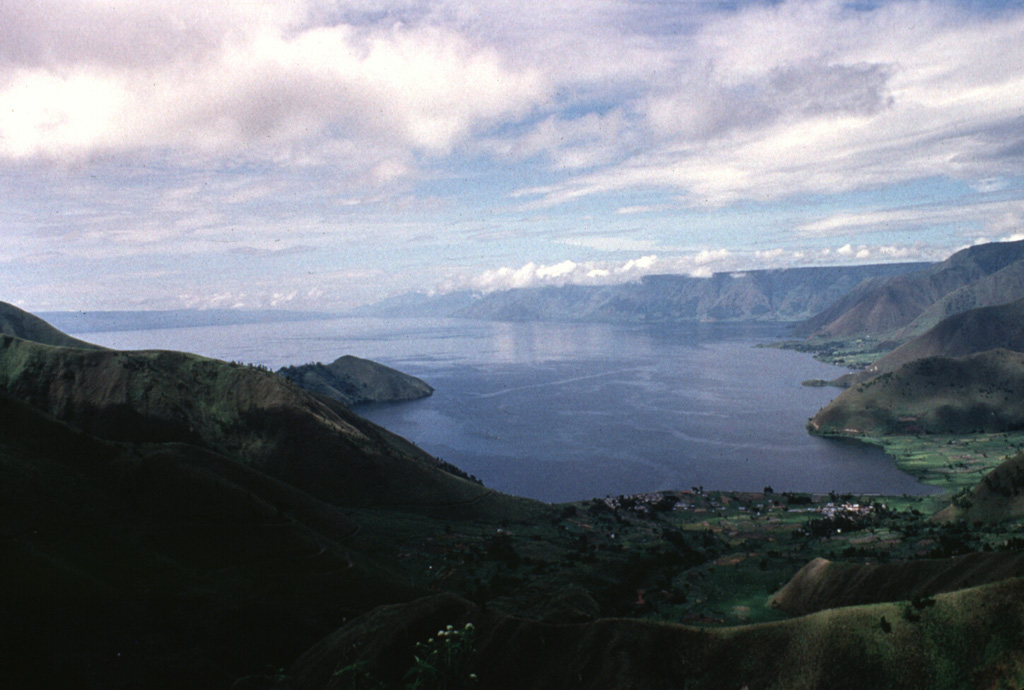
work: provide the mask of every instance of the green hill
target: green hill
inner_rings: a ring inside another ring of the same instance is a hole
[[[124,352],[47,346],[0,335],[0,391],[98,438],[132,442],[181,442],[218,452],[338,505],[399,505],[425,508],[473,503],[483,509],[488,503],[489,490],[447,470],[443,464],[406,441],[357,416],[340,403],[310,393],[268,371],[178,352],[156,351]]]
[[[58,330],[45,321],[8,303],[0,302],[0,335],[6,335],[44,344],[87,349],[103,349],[98,346],[76,339]]]
[[[960,357],[1000,348],[1019,352],[1024,351],[1024,298],[1013,302],[968,310],[948,317],[924,333],[879,359],[875,364],[881,372],[891,371],[908,362],[929,356]]]
[[[914,360],[929,357],[961,357],[999,348],[1020,352],[1024,350],[1024,298],[1011,303],[973,309],[947,317],[938,324],[881,357],[864,369],[841,376],[831,383],[843,387],[861,383],[879,374],[889,373]]]
[[[955,497],[952,505],[938,514],[936,518],[943,521],[964,520],[971,524],[978,523],[996,523],[1024,517],[1024,452],[1020,452],[1004,461],[990,472],[970,491],[963,495]]]
[[[931,357],[912,361],[891,372],[881,374],[847,389],[813,417],[807,425],[812,433],[847,435],[881,435],[905,433],[970,433],[980,431],[1004,431],[1024,428],[1024,354],[1005,350],[993,350],[962,358]]]
[[[1024,554],[1017,552],[981,552],[953,558],[928,558],[886,563],[833,562],[823,558],[816,558],[799,571],[788,583],[770,598],[770,605],[793,615],[803,615],[833,608],[895,601],[914,600],[1024,575]]]
[[[934,604],[908,617],[908,605],[892,603],[834,609],[787,621],[714,630],[647,621],[608,619],[573,625],[554,625],[490,614],[457,597],[445,595],[378,610],[340,629],[304,654],[289,671],[292,690],[320,690],[350,687],[401,687],[404,674],[429,679],[429,672],[414,670],[413,654],[425,654],[415,643],[426,644],[448,625],[459,632],[472,623],[475,644],[440,676],[448,682],[427,687],[471,687],[469,673],[478,676],[477,686],[497,690],[580,690],[686,688],[690,690],[742,688],[765,690],[861,690],[868,687],[901,690],[1019,687],[1024,671],[1024,580],[1015,579],[935,597]]]
[[[909,337],[925,331],[949,316],[973,309],[1002,304],[1024,298],[1024,262],[1018,260],[991,274],[985,276],[951,292],[929,307],[903,330],[902,337]]]
[[[379,603],[406,600],[424,593],[344,545],[360,528],[344,511],[215,451],[181,443],[122,443],[103,441],[55,420],[7,394],[0,394],[0,614],[0,645],[5,655],[5,688],[228,688],[236,678],[271,664],[283,666],[345,619]]]
[[[833,609],[789,620],[763,605],[764,598],[814,556],[893,559],[926,553],[944,534],[961,534],[965,548],[993,547],[1006,531],[970,537],[912,511],[872,506],[864,518],[823,528],[825,498],[799,495],[657,492],[554,507],[495,493],[326,396],[312,393],[266,370],[171,351],[122,352],[53,346],[2,334],[0,346],[0,616],[0,646],[5,652],[4,683],[12,687],[304,689],[408,686],[443,687],[447,678],[420,666],[420,676],[406,677],[417,656],[429,663],[426,645],[444,644],[438,630],[473,622],[476,637],[460,672],[478,674],[477,688],[934,688],[1019,686],[1024,674],[1024,584],[1017,579],[936,596],[934,604],[882,603]],[[904,588],[916,585],[909,569],[890,579]],[[728,623],[766,620],[773,622],[720,628]],[[700,628],[655,619],[699,621]]]
[[[278,374],[307,390],[327,396],[348,405],[372,402],[391,402],[412,400],[430,396],[434,389],[420,379],[372,361],[345,355],[326,365],[318,363],[286,367],[279,370]]]

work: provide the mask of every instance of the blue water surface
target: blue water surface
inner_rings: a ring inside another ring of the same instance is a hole
[[[811,437],[805,430],[806,421],[840,391],[799,385],[808,378],[833,378],[844,372],[798,352],[756,346],[778,338],[781,327],[696,324],[652,327],[594,324],[514,323],[445,320],[344,318],[331,320],[97,333],[87,333],[88,340],[119,349],[174,349],[277,368],[351,354],[379,361],[424,379],[437,390],[432,397],[412,402],[360,406],[356,411],[504,492],[555,502],[609,495],[702,486],[706,489],[800,491],[896,494],[932,492],[898,470],[878,448]]]

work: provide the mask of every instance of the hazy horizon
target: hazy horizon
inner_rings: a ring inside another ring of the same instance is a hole
[[[227,308],[341,311],[403,293],[625,282],[653,273],[691,274],[799,266],[942,260],[963,246],[1024,238],[1024,2],[979,0],[750,2],[606,0],[506,3],[459,0],[317,0],[177,5],[148,1],[46,0],[0,6],[0,267],[7,287],[0,298],[30,311]]]

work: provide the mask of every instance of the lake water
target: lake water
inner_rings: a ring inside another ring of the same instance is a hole
[[[802,387],[803,379],[836,377],[844,371],[797,352],[755,346],[778,337],[778,326],[620,326],[597,324],[499,323],[457,320],[379,319],[361,318],[79,334],[92,342],[121,349],[174,349],[277,368],[314,361],[328,362],[346,353],[372,359],[423,378],[437,390],[431,398],[405,403],[362,406],[356,411],[482,479],[488,486],[514,494],[555,502],[609,495],[702,486],[706,489],[800,491],[899,494],[932,492],[902,472],[878,449],[812,437],[805,432],[806,420],[838,393],[837,389]]]

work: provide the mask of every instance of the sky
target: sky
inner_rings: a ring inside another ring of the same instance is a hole
[[[0,299],[34,311],[237,307],[342,310],[408,292],[627,282],[649,273],[709,274],[758,268],[943,259],[963,246],[1024,237],[1024,3],[969,0],[721,2],[706,0],[314,0],[222,2],[127,0],[0,0]]]

